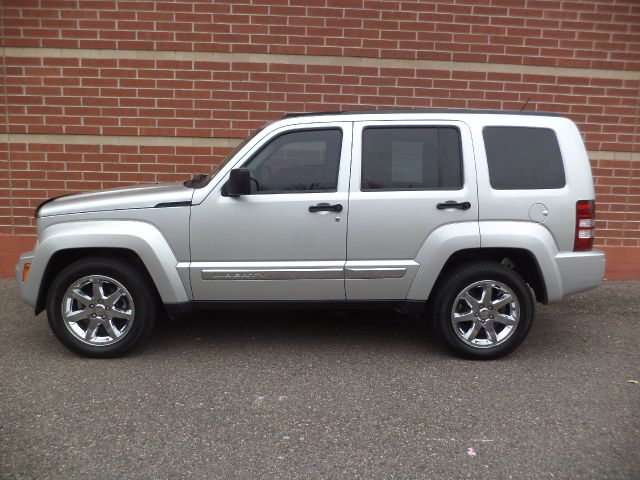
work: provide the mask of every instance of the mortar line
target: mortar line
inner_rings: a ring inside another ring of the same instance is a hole
[[[540,66],[520,64],[469,62],[417,59],[400,59],[346,56],[323,56],[315,55],[234,53],[198,51],[135,50],[29,47],[6,47],[6,55],[10,57],[36,57],[95,59],[171,60],[184,61],[203,61],[229,63],[276,64],[314,65],[335,66],[393,68],[482,72],[489,73],[507,73],[560,76],[584,78],[606,78],[640,80],[640,71],[626,70]]]

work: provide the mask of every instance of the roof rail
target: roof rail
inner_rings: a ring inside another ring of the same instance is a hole
[[[301,117],[316,116],[341,115],[376,114],[415,114],[419,113],[432,114],[448,113],[469,114],[491,114],[514,115],[545,116],[551,116],[558,117],[563,115],[556,113],[536,111],[500,110],[461,109],[433,108],[418,108],[414,109],[390,109],[368,110],[335,111],[313,112],[287,113],[283,115],[282,119]]]
[[[325,111],[321,112],[300,112],[286,113],[280,118],[284,119],[297,117],[312,116],[333,115],[337,115],[341,114],[348,113],[347,111]]]

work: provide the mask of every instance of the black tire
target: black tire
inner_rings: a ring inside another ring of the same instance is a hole
[[[54,279],[49,289],[47,299],[47,315],[51,328],[58,339],[69,349],[83,356],[101,358],[122,356],[151,334],[160,315],[159,300],[150,279],[137,263],[110,257],[93,257],[78,260],[61,271]],[[71,288],[80,285],[84,286],[74,289],[88,298],[101,298],[112,293],[111,299],[105,298],[91,305],[84,301],[66,299]],[[75,315],[75,309],[81,319],[76,322],[65,322],[63,308],[67,311],[67,316]],[[99,285],[99,295],[92,297],[93,284]],[[84,330],[85,340],[80,339]],[[110,327],[111,335],[104,326]],[[103,323],[96,327],[97,322]],[[117,288],[124,287],[124,291]]]
[[[428,313],[437,333],[451,351],[464,358],[483,359],[494,359],[510,353],[524,340],[530,329],[534,313],[534,300],[530,289],[522,277],[516,272],[496,262],[474,262],[457,267],[446,274],[438,284],[430,302]],[[463,298],[458,297],[466,292],[470,295]],[[485,301],[487,295],[491,296],[493,300]],[[501,300],[508,303],[501,306]]]

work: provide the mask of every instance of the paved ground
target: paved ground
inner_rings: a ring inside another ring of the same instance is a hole
[[[95,479],[135,478],[314,479],[466,478],[517,479],[640,479],[640,385],[628,381],[640,379],[640,282],[610,282],[597,290],[576,296],[559,305],[538,308],[536,321],[526,342],[509,358],[491,362],[471,362],[452,358],[416,325],[392,313],[380,312],[374,315],[307,312],[263,315],[241,314],[216,319],[200,318],[162,328],[145,346],[123,360],[86,360],[69,353],[53,338],[43,315],[36,318],[20,301],[12,281],[0,279],[0,478]]]

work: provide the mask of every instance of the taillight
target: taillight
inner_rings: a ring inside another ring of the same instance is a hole
[[[595,200],[579,200],[576,204],[576,222],[575,226],[574,251],[587,251],[592,249],[594,241],[595,223]]]

